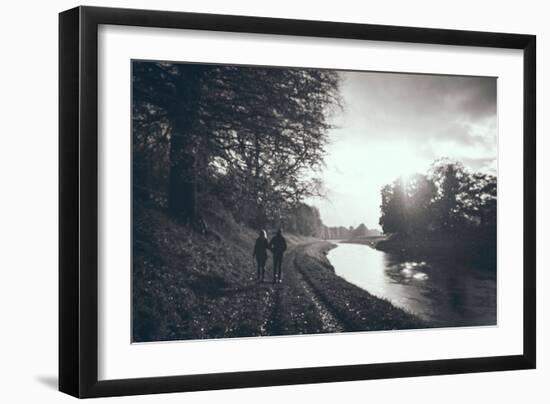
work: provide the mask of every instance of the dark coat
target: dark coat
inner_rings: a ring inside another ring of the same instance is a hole
[[[287,244],[286,239],[280,234],[278,234],[274,236],[269,244],[269,247],[275,255],[282,255],[287,248]]]
[[[253,257],[255,257],[258,262],[265,262],[267,259],[267,251],[269,247],[267,239],[266,239],[262,237],[258,237],[256,240],[253,253]]]

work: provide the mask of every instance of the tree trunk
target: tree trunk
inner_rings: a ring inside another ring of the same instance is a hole
[[[193,223],[197,216],[197,182],[195,169],[198,151],[195,142],[195,137],[192,132],[194,123],[197,119],[200,96],[200,87],[203,70],[194,66],[186,69],[186,73],[178,82],[176,88],[177,101],[169,112],[172,125],[172,132],[170,148],[170,168],[168,198],[168,209],[171,216],[186,223]]]
[[[260,201],[260,151],[259,137],[258,133],[255,133],[254,138],[254,194],[256,213],[255,222],[255,226],[259,229],[265,228],[265,218],[263,204],[264,201]]]

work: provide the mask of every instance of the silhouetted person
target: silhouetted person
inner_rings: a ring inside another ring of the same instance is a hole
[[[274,274],[273,283],[282,282],[282,262],[284,253],[287,248],[287,244],[285,239],[282,235],[282,229],[278,229],[277,234],[270,240],[269,247],[273,254],[273,266]]]
[[[257,270],[257,280],[263,282],[264,278],[265,266],[267,259],[267,251],[269,247],[266,231],[262,229],[259,233],[259,236],[256,240],[253,252],[253,259],[256,258]]]

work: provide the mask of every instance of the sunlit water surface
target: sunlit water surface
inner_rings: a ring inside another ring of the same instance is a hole
[[[415,314],[424,319],[441,326],[480,325],[496,325],[496,276],[487,271],[460,264],[453,260],[438,259],[432,262],[420,261],[409,261],[392,254],[379,251],[366,245],[339,243],[337,247],[329,251],[327,257],[335,269],[337,275],[379,297],[388,300],[397,306]]]

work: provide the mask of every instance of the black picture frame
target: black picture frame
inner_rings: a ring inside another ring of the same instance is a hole
[[[536,144],[536,36],[528,35],[345,23],[174,12],[87,7],[78,7],[59,14],[59,288],[59,390],[80,398],[299,384],[494,371],[535,368],[536,364]],[[98,381],[98,129],[98,28],[100,24],[285,35],[448,45],[456,45],[523,50],[524,71],[523,110],[523,139],[524,145],[523,168],[524,189],[523,270],[523,351],[521,355],[308,368],[178,376]]]

